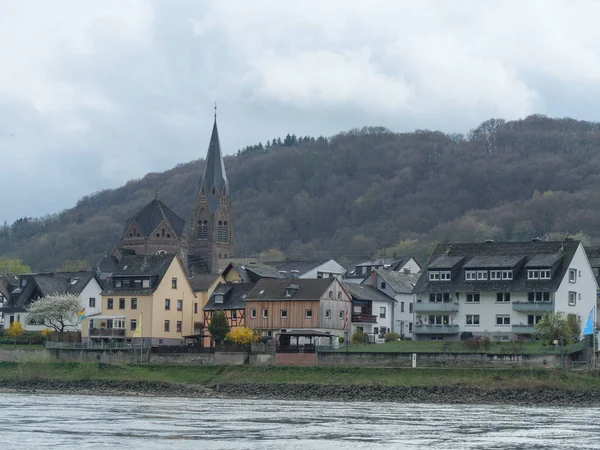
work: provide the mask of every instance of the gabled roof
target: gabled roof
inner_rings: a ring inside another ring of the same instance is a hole
[[[441,255],[430,263],[428,267],[430,269],[452,269],[465,258],[462,256],[455,256]]]
[[[143,208],[135,215],[127,220],[125,226],[123,233],[123,238],[127,238],[126,233],[134,222],[136,223],[144,237],[150,237],[151,233],[164,221],[170,226],[177,237],[181,239],[185,230],[185,220],[180,217],[169,208],[161,201],[155,198]]]
[[[233,270],[239,275],[243,282],[248,283],[255,283],[262,278],[281,278],[278,271],[275,267],[263,264],[252,263],[247,265],[234,262],[231,262],[225,269],[222,274],[224,279],[230,271]]]
[[[396,300],[389,296],[372,286],[368,285],[363,285],[354,283],[342,282],[342,286],[351,297],[353,301],[354,300],[378,301],[383,302],[393,302]]]
[[[524,265],[527,267],[553,267],[563,256],[560,254],[537,254]]]
[[[285,301],[308,300],[315,301],[321,298],[335,280],[323,279],[284,279],[262,278],[255,286],[247,296],[246,301],[282,300]],[[286,297],[286,289],[295,285],[297,289],[291,297]]]
[[[211,296],[206,305],[203,309],[206,311],[220,310],[245,309],[245,301],[249,292],[250,292],[255,285],[255,283],[237,283],[235,284],[222,284],[217,287]],[[217,295],[223,295],[223,303],[216,303],[215,299]]]
[[[523,255],[480,255],[472,258],[465,263],[464,268],[467,269],[475,269],[479,268],[483,269],[488,268],[513,268],[526,257]]]
[[[272,262],[266,263],[275,267],[276,267],[277,271],[282,271],[287,272],[287,276],[291,278],[291,273],[294,271],[298,271],[297,275],[301,276],[314,269],[315,269],[332,260],[330,257],[329,259],[313,260],[288,260],[280,262]],[[345,270],[342,266],[342,271],[346,271]]]
[[[103,290],[102,295],[118,295],[120,294],[149,295],[153,293],[159,285],[162,279],[176,256],[168,254],[153,254],[151,255],[129,255],[122,258],[112,275],[112,279]],[[153,279],[150,288],[129,288],[123,287],[121,288],[113,287],[115,278],[150,277]]]
[[[380,269],[376,269],[375,271],[387,284],[396,294],[411,294],[419,279],[420,274],[407,274],[390,270]]]
[[[431,255],[427,269],[435,268],[449,268],[445,261],[453,262],[458,261],[450,281],[428,281],[428,270],[423,271],[413,292],[417,293],[434,292],[503,292],[556,291],[561,283],[578,247],[581,242],[568,240],[563,242],[558,241],[520,242],[494,242],[462,244],[458,243],[438,245]],[[514,261],[515,255],[523,255],[524,265],[517,265],[514,271],[512,280],[495,280],[477,281],[465,280],[465,266],[468,262],[477,257],[485,257],[498,260]],[[531,261],[555,261],[551,280],[527,280],[527,264]]]
[[[214,214],[219,206],[220,198],[223,194],[225,189],[227,196],[229,192],[228,182],[225,170],[220,144],[217,126],[216,117],[214,123],[206,159],[206,163],[203,176],[199,186],[200,193],[204,188],[204,192],[207,196],[210,213]],[[217,188],[218,192],[214,196],[212,192],[213,185]]]
[[[213,284],[218,277],[219,279],[219,275],[211,274],[194,274],[190,280],[191,285],[194,292],[207,291]]]

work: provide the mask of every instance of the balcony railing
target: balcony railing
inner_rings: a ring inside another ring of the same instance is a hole
[[[415,333],[418,334],[458,334],[458,325],[417,325],[415,328]]]
[[[125,338],[125,329],[121,329],[111,328],[113,329],[105,328],[90,328],[89,331],[89,337],[96,337],[119,338]]]
[[[533,334],[533,333],[535,329],[535,325],[512,325],[512,331],[513,333],[522,334]]]
[[[531,302],[527,301],[525,302],[512,302],[512,307],[513,311],[534,312],[545,312],[554,310],[554,302]]]
[[[365,323],[377,323],[377,316],[373,315],[365,314],[352,314],[352,322]]]
[[[416,302],[414,308],[415,306],[415,312],[419,313],[434,312],[458,312],[459,308],[458,303],[453,303],[421,302]]]

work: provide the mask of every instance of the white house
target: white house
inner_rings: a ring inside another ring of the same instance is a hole
[[[86,316],[97,314],[101,312],[101,293],[102,289],[100,280],[94,271],[80,271],[74,272],[39,273],[20,275],[17,288],[12,291],[9,299],[0,310],[5,317],[4,326],[5,330],[15,321],[19,321],[27,331],[40,331],[47,327],[41,325],[27,325],[27,308],[38,299],[55,294],[71,294],[79,297],[82,309],[85,309]],[[79,323],[73,325],[72,329],[80,329]]]
[[[412,292],[420,276],[418,273],[412,273],[396,272],[389,269],[376,269],[360,283],[363,285],[369,285],[374,287],[388,296],[396,300],[394,308],[392,331],[396,332],[403,338],[413,338],[414,315],[413,312],[414,300],[414,296]]]
[[[327,260],[309,261],[292,261],[264,263],[276,267],[281,278],[295,278],[308,279],[331,278],[336,278],[341,279],[347,270],[332,258]]]
[[[505,341],[518,336],[531,336],[537,323],[546,312],[560,311],[580,322],[582,329],[596,302],[598,286],[597,281],[584,249],[579,241],[547,242],[536,240],[531,242],[505,243],[441,244],[436,247],[414,290],[416,296],[415,311],[415,338],[422,340],[454,340],[470,336],[488,336],[494,339]]]
[[[355,265],[353,269],[348,271],[345,276],[345,281],[350,282],[359,283],[374,270],[384,269],[401,273],[411,273],[413,274],[420,273],[421,267],[413,257],[409,256],[401,256],[403,257],[389,258],[381,258],[364,261]]]
[[[369,336],[370,340],[374,342],[382,340],[385,334],[391,331],[394,323],[394,313],[395,299],[389,296],[372,286],[367,284],[363,285],[359,284],[343,282],[342,285],[351,298],[352,305],[351,324],[351,333],[361,331]]]

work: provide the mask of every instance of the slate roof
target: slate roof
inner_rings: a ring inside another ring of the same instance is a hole
[[[233,284],[222,284],[217,287],[209,299],[206,305],[203,309],[206,311],[222,310],[243,309],[245,308],[245,301],[248,294],[256,284],[254,283],[237,283]],[[215,294],[223,294],[223,303],[215,303]]]
[[[113,273],[115,269],[118,264],[118,261],[116,257],[111,255],[105,255],[100,261],[97,266],[99,272],[104,273]]]
[[[352,283],[342,282],[341,284],[349,295],[351,296],[352,300],[361,300],[372,301],[389,302],[393,302],[396,300],[389,296],[372,286],[368,285],[363,285]]]
[[[20,278],[27,278],[27,285],[23,288],[17,288],[11,293],[7,304],[3,311],[10,312],[24,311],[27,306],[39,298],[57,294],[69,294],[79,296],[92,279],[96,279],[100,286],[103,286],[97,275],[92,271],[76,271],[74,272],[51,272],[37,273],[21,275]]]
[[[432,269],[451,269],[465,258],[464,256],[452,256],[442,255],[437,258],[430,263],[428,267]]]
[[[465,263],[464,268],[467,269],[475,269],[479,268],[483,269],[488,268],[505,268],[509,269],[514,267],[526,257],[523,255],[480,255],[472,258]]]
[[[309,271],[318,267],[331,260],[332,259],[323,259],[319,260],[310,260],[306,261],[298,260],[291,260],[279,262],[266,263],[275,267],[276,267],[277,271],[286,271],[289,278],[291,273],[294,269],[298,271],[298,276],[301,276]]]
[[[422,273],[413,292],[418,294],[432,292],[502,292],[556,291],[563,279],[570,263],[579,245],[579,241],[551,242],[511,242],[456,244],[441,244],[436,247],[430,258],[429,263]],[[516,255],[524,255],[525,265],[537,256],[537,260],[558,260],[550,280],[527,280],[525,267],[517,265],[513,275],[513,280],[497,280],[477,281],[465,280],[464,271],[464,263],[480,256],[493,257],[512,257]],[[440,265],[439,260],[448,261],[460,261],[456,271],[450,281],[428,281],[428,269],[447,268]]]
[[[176,257],[169,254],[155,254],[151,255],[129,255],[122,258],[112,275],[112,279],[102,292],[102,295],[151,295],[157,288],[172,262]],[[113,280],[120,278],[137,277],[152,277],[150,288],[114,287]]]
[[[525,267],[551,267],[561,259],[563,255],[557,254],[537,254],[525,264]]]
[[[262,278],[255,286],[247,296],[246,301],[257,301],[280,300],[288,301],[303,300],[319,300],[328,289],[333,281],[328,279],[284,279]],[[285,290],[291,285],[297,285],[299,289],[292,297],[285,297]]]
[[[598,283],[600,286],[600,271],[597,270],[600,269],[600,246],[595,246],[593,247],[586,247],[585,250],[589,261],[592,268],[597,269],[594,272]],[[598,271],[598,275],[596,275],[596,271]]]
[[[212,285],[219,276],[212,274],[194,274],[190,280],[190,282],[194,292],[207,291]]]
[[[154,199],[135,215],[126,221],[122,237],[124,238],[132,223],[135,221],[144,237],[150,237],[150,235],[164,220],[170,225],[177,237],[181,239],[185,230],[185,220],[180,217],[169,208],[161,200]]]
[[[199,191],[203,188],[207,197],[210,213],[215,214],[220,202],[220,196],[225,188],[228,196],[229,188],[223,160],[218,132],[216,118],[215,118],[206,159],[206,163],[203,176],[199,186]],[[211,195],[213,184],[218,190],[217,195]]]
[[[408,294],[412,293],[413,290],[418,281],[421,274],[407,274],[390,270],[380,269],[374,270],[387,284],[395,293],[399,294],[403,293]]]

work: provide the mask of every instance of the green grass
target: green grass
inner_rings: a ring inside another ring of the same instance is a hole
[[[368,385],[383,386],[456,386],[506,388],[552,388],[572,390],[600,389],[600,375],[594,372],[565,371],[544,369],[392,369],[347,367],[343,368],[327,367],[302,368],[290,367],[224,366],[158,365],[112,365],[92,363],[59,363],[43,361],[33,361],[25,363],[0,363],[0,381],[14,379],[27,380],[38,379],[61,380],[125,380],[141,382],[156,382],[179,383],[206,386],[219,384],[254,383],[283,383],[354,386]]]
[[[461,341],[396,341],[383,344],[357,345],[349,345],[348,352],[394,352],[417,353],[479,353],[502,354],[520,353],[525,354],[554,354],[558,352],[553,346],[544,345],[538,341],[517,344],[509,342],[492,342],[488,349],[481,347],[475,350],[466,347]],[[585,342],[581,342],[572,345],[568,348],[563,348],[559,351],[566,353],[582,350],[585,346]],[[345,352],[346,348],[343,347],[335,351]]]

